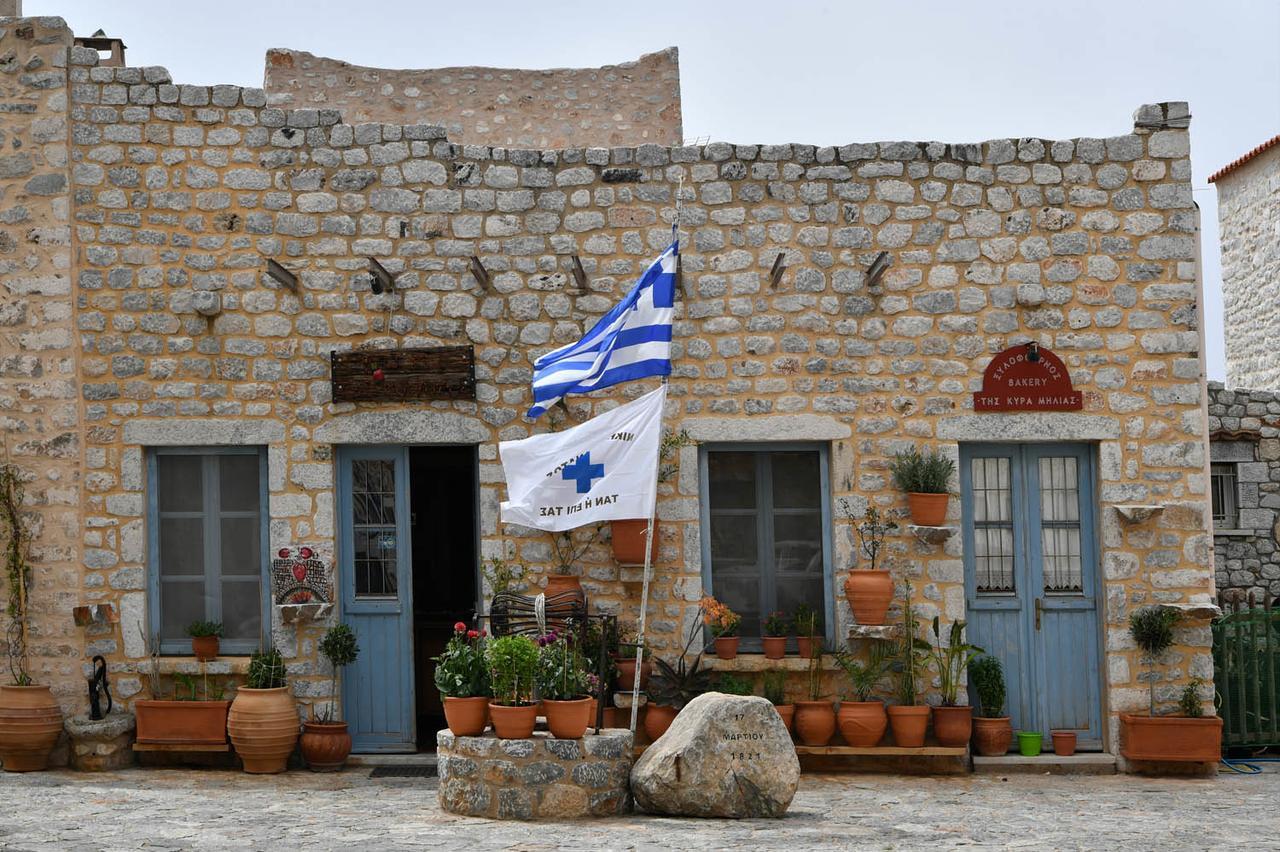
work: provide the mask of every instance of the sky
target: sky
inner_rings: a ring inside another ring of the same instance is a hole
[[[427,68],[472,65],[512,68],[587,67],[623,62],[672,45],[679,47],[685,140],[829,145],[888,140],[975,142],[1004,137],[1103,137],[1131,132],[1133,111],[1143,103],[1182,100],[1190,102],[1194,196],[1201,209],[1208,378],[1225,378],[1216,193],[1207,176],[1280,131],[1280,0],[1120,0],[1044,3],[1010,0],[903,2],[710,2],[650,0],[635,3],[487,0],[480,4],[423,0],[307,0],[220,0],[214,4],[184,0],[24,0],[25,15],[60,15],[82,36],[101,28],[128,44],[128,65],[165,65],[177,83],[262,85],[265,50],[283,46],[377,68]]]

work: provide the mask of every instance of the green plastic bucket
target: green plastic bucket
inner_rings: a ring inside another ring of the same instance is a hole
[[[1037,731],[1019,731],[1017,734],[1019,749],[1021,755],[1030,757],[1040,755],[1042,748],[1042,734]]]

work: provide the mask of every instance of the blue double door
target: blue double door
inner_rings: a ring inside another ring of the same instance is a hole
[[[439,655],[455,621],[471,621],[477,602],[476,448],[380,446],[341,446],[338,456],[339,575],[342,619],[357,633],[360,653],[356,662],[343,670],[342,707],[357,753],[415,751],[434,748],[435,730],[444,726],[441,701],[433,682],[433,657]]]
[[[1099,750],[1103,747],[1101,721],[1101,674],[1099,670],[1098,565],[1094,451],[1089,444],[972,444],[961,446],[961,476],[967,608],[970,640],[1001,661],[1005,673],[1009,714],[1015,730],[1040,731],[1048,745],[1051,730],[1075,730],[1082,750]]]

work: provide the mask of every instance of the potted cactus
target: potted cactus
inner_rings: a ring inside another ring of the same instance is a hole
[[[228,715],[227,727],[233,744],[243,763],[244,771],[253,774],[272,774],[284,771],[299,737],[299,721],[295,698],[287,682],[285,664],[279,651],[272,644],[253,653],[244,685],[237,690]]]
[[[1006,754],[1012,742],[1013,734],[1010,717],[1003,714],[1006,700],[1006,689],[1002,666],[998,658],[988,655],[977,657],[969,666],[969,676],[978,699],[979,714],[973,719],[973,742],[975,750],[982,756],[994,756]]]
[[[338,686],[340,669],[356,661],[360,651],[355,633],[347,624],[339,623],[329,629],[320,642],[319,649],[331,667],[331,700],[327,707],[311,721],[304,722],[300,743],[303,756],[312,771],[322,772],[337,771],[343,767],[353,745],[346,722],[339,719],[337,709],[339,694]]]
[[[949,495],[948,482],[955,469],[955,462],[935,451],[921,452],[914,447],[905,451],[896,453],[889,466],[895,486],[907,494],[912,523],[921,526],[941,526],[945,520]]]

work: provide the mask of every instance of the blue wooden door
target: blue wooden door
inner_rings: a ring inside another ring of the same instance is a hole
[[[340,576],[343,618],[357,634],[361,652],[356,662],[343,671],[343,708],[356,752],[416,752],[415,701],[413,673],[412,592],[408,464],[408,448],[403,446],[341,447],[339,458]]]
[[[1098,558],[1092,450],[1086,445],[1052,444],[962,445],[961,472],[969,639],[1000,659],[1005,671],[1010,713],[1015,730],[1040,730],[1047,745],[1051,730],[1076,730],[1080,749],[1102,748],[1097,610]]]

